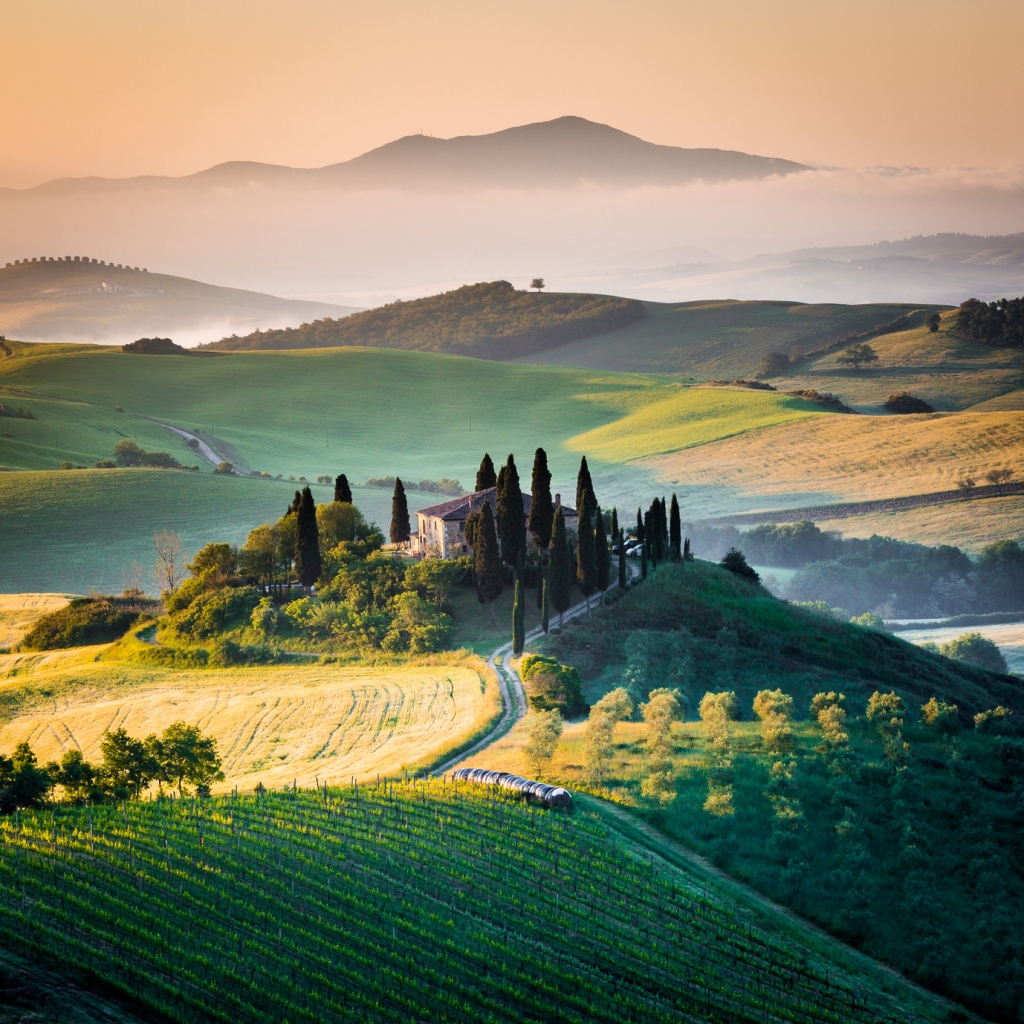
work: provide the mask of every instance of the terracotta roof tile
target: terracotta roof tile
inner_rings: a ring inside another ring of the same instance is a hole
[[[450,521],[465,521],[471,513],[480,509],[485,501],[491,505],[492,513],[496,511],[496,488],[490,488],[418,510],[415,514]],[[528,520],[531,507],[531,495],[522,492],[524,512]],[[562,504],[563,514],[570,517],[579,515],[574,509]]]

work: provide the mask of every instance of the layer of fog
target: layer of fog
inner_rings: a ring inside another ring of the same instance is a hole
[[[567,191],[478,192],[461,195],[399,192],[291,191],[271,188],[60,195],[0,191],[0,263],[33,256],[82,253],[209,282],[293,297],[363,306],[428,294],[472,281],[506,278],[521,286],[540,274],[555,288],[591,288],[658,299],[726,297],[852,300],[961,301],[971,290],[959,270],[936,282],[890,266],[870,280],[837,273],[808,287],[804,276],[709,266],[716,261],[743,261],[762,253],[782,253],[804,247],[860,244],[940,232],[1003,234],[1024,230],[1024,173],[1020,170],[875,170],[820,170],[756,182],[612,190],[583,186]],[[1004,270],[1011,285],[1019,270]]]

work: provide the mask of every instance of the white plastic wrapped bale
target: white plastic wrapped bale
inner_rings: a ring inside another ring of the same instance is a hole
[[[571,793],[564,788],[551,786],[535,780],[531,780],[508,773],[478,768],[463,768],[455,771],[452,776],[453,780],[464,781],[485,785],[495,785],[503,789],[522,794],[527,798],[539,801],[550,807],[572,807]]]

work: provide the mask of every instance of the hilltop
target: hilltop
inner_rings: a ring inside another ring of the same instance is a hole
[[[805,165],[783,159],[710,148],[690,149],[651,143],[617,129],[576,116],[567,116],[482,135],[444,139],[420,134],[405,136],[344,162],[317,168],[300,168],[243,161],[227,162],[185,177],[143,176],[125,179],[67,178],[47,182],[31,190],[52,193],[138,190],[235,188],[253,185],[308,188],[567,187],[585,181],[609,186],[668,185],[695,181],[749,180],[809,170]]]
[[[357,346],[437,352],[500,359],[529,355],[561,344],[623,328],[645,317],[644,305],[636,300],[590,295],[532,293],[515,289],[507,281],[467,285],[451,292],[407,302],[398,302],[341,319],[324,319],[293,329],[258,331],[244,337],[231,337],[202,346],[203,350],[229,351],[319,348]]]
[[[25,258],[0,267],[0,336],[25,340],[124,343],[144,336],[169,334],[202,341],[221,332],[294,324],[320,317],[345,317],[355,308],[323,303],[286,299],[251,291],[217,286],[141,268],[77,256]]]

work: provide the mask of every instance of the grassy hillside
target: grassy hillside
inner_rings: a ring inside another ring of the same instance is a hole
[[[474,787],[435,783],[220,799],[130,804],[124,807],[21,816],[17,827],[5,824],[0,876],[0,930],[7,948],[59,963],[68,972],[131,996],[141,1007],[172,1021],[565,1021],[765,1021],[940,1021],[947,1008],[835,945],[814,937],[780,915],[732,898],[712,875],[653,854],[608,825],[609,819],[581,809],[571,816],[535,810]]]
[[[63,339],[124,341],[143,336],[172,334],[208,340],[225,331],[254,329],[259,326],[293,324],[323,316],[342,317],[353,311],[350,307],[299,300],[290,300],[246,290],[219,287],[179,277],[77,258],[26,261],[0,268],[0,335],[28,340],[53,341]]]
[[[638,719],[616,725],[602,779],[592,774],[586,722],[568,725],[543,778],[571,786],[595,786],[733,874],[915,978],[995,1019],[1014,1021],[1023,991],[1011,965],[1023,936],[1016,907],[1024,896],[1024,879],[1016,853],[1024,750],[1019,740],[985,734],[971,727],[971,714],[1001,704],[1024,710],[1021,681],[938,657],[887,634],[835,621],[786,604],[712,564],[666,565],[593,620],[578,619],[541,647],[582,672],[591,703],[613,687],[632,685],[642,700],[653,687],[676,687],[689,709],[660,753],[652,752],[649,727]],[[501,741],[467,762],[510,771],[530,771],[524,747],[531,728],[529,717]],[[792,719],[775,739],[751,713],[756,693],[777,688],[793,699]],[[888,745],[864,709],[875,690],[899,694],[905,707],[895,743]],[[736,693],[741,721],[726,722],[724,741],[696,713],[705,691]],[[829,741],[808,710],[815,693],[845,693],[843,731]],[[964,731],[943,732],[922,722],[921,706],[932,697],[957,705]],[[728,812],[715,814],[704,804],[712,791],[729,793]],[[649,788],[661,758],[667,759],[667,786]]]
[[[62,594],[36,593],[24,593],[22,594],[0,594],[0,651],[4,651],[18,644],[39,618],[66,606],[69,602],[69,598]]]
[[[778,301],[743,301],[726,300],[677,303],[645,303],[647,314],[642,321],[602,336],[573,342],[530,358],[555,365],[592,367],[598,369],[682,375],[700,380],[748,377],[756,373],[762,356],[771,350],[789,353],[796,347],[809,352],[890,322],[919,308],[905,304],[871,304],[852,306],[837,304],[806,304]]]
[[[438,658],[430,663],[375,668],[304,664],[212,671],[182,671],[131,662],[104,660],[108,648],[85,648],[61,658],[36,655],[0,655],[3,717],[0,727],[0,749],[9,750],[23,740],[30,742],[40,761],[59,760],[65,750],[77,747],[88,760],[99,761],[103,732],[124,726],[134,737],[160,733],[172,722],[183,719],[216,738],[226,778],[220,788],[291,785],[294,778],[311,787],[315,776],[339,783],[352,777],[364,779],[431,764],[479,733],[501,712],[497,682],[481,662],[467,662],[455,655]]]
[[[602,296],[518,291],[505,281],[469,285],[432,297],[391,304],[341,319],[324,319],[293,329],[260,331],[241,337],[232,337],[204,346],[204,350],[232,351],[362,346],[447,353],[498,359],[529,355],[564,343],[618,329],[644,318],[644,305],[636,300]]]

